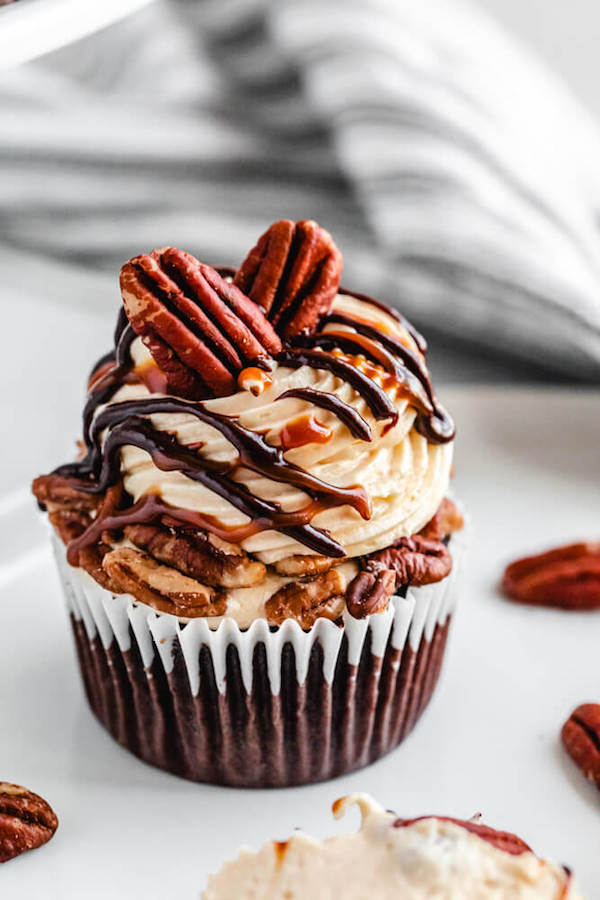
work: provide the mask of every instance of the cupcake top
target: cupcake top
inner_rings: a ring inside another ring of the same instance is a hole
[[[523,900],[581,900],[569,870],[538,858],[520,838],[505,832],[500,832],[478,823],[435,816],[406,820],[386,811],[365,794],[354,794],[334,802],[333,811],[338,819],[353,803],[359,806],[363,818],[360,830],[319,841],[298,832],[286,842],[269,842],[257,853],[244,849],[237,860],[225,864],[219,873],[210,877],[201,900],[289,900],[293,898],[342,896],[347,900],[371,897],[381,900],[425,900],[433,897],[444,900],[501,900],[508,897]]]
[[[120,272],[123,303],[112,350],[92,370],[84,416],[82,458],[34,481],[34,492],[67,545],[69,563],[82,567],[105,587],[184,618],[233,616],[243,628],[260,616],[275,624],[292,617],[308,628],[320,615],[336,620],[346,611],[358,618],[385,609],[392,594],[402,586],[439,581],[449,573],[453,561],[445,539],[461,524],[460,514],[447,498],[454,431],[452,421],[436,399],[425,362],[426,342],[400,314],[376,300],[340,288],[342,257],[329,234],[314,223],[281,221],[264,234],[237,271],[211,268],[180,250],[164,248],[128,261]]]

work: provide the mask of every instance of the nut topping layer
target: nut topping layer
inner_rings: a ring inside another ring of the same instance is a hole
[[[40,847],[52,838],[58,826],[58,819],[49,804],[40,796],[21,786],[5,782],[0,782],[0,863],[6,862],[27,851]]]

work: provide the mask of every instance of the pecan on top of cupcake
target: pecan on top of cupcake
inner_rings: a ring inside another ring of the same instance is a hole
[[[286,842],[269,842],[256,853],[243,849],[237,860],[225,864],[219,873],[210,877],[201,900],[277,900],[295,897],[325,897],[342,896],[347,900],[370,897],[382,900],[437,898],[441,900],[504,900],[509,897],[524,900],[581,900],[569,870],[538,858],[524,841],[512,834],[496,830],[475,822],[432,816],[409,820],[398,819],[394,813],[386,811],[365,794],[352,794],[333,803],[334,815],[339,818],[353,803],[359,806],[363,822],[358,832],[341,834],[318,841],[298,831]]]
[[[259,617],[276,626],[291,618],[307,629],[320,617],[338,621],[346,611],[356,619],[385,610],[392,595],[403,586],[430,584],[446,578],[453,564],[447,537],[462,524],[461,515],[446,497],[452,458],[453,424],[434,394],[425,360],[426,343],[399,313],[368,297],[341,289],[342,256],[328,233],[312,221],[279,221],[269,228],[237,271],[216,269],[179,250],[167,247],[129,260],[121,270],[122,307],[113,348],[92,370],[84,413],[82,458],[34,481],[34,493],[66,545],[69,564],[83,568],[105,588],[184,619],[204,617],[217,624],[226,615],[245,628]]]

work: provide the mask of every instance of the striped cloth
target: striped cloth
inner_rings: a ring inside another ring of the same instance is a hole
[[[600,380],[600,139],[597,130],[560,83],[515,45],[479,10],[457,0],[162,0],[111,29],[0,78],[0,241],[79,266],[115,269],[131,254],[168,243],[182,246],[206,260],[225,264],[239,261],[261,231],[275,218],[315,218],[333,233],[346,258],[344,282],[394,303],[423,327],[590,380]]]

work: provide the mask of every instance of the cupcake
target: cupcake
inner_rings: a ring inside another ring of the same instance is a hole
[[[340,288],[342,257],[329,234],[311,221],[272,224],[237,270],[212,268],[179,249],[163,248],[125,263],[120,279],[123,300],[112,349],[92,369],[83,416],[83,438],[78,459],[34,480],[33,491],[53,527],[53,542],[73,628],[84,685],[91,708],[116,740],[147,762],[192,780],[251,786],[301,784],[329,778],[371,762],[397,745],[413,726],[429,700],[438,677],[455,599],[463,517],[448,494],[455,427],[434,393],[426,364],[426,341],[399,313],[373,298]]]
[[[439,900],[581,900],[569,870],[538,858],[524,841],[512,834],[495,830],[477,822],[434,816],[406,820],[386,811],[365,794],[355,794],[336,801],[333,806],[334,815],[339,818],[354,803],[360,807],[362,822],[359,832],[342,834],[318,841],[297,831],[288,841],[269,842],[257,853],[243,849],[236,861],[226,863],[219,873],[210,877],[201,900],[293,900],[297,898],[363,898],[421,900],[432,898]]]

